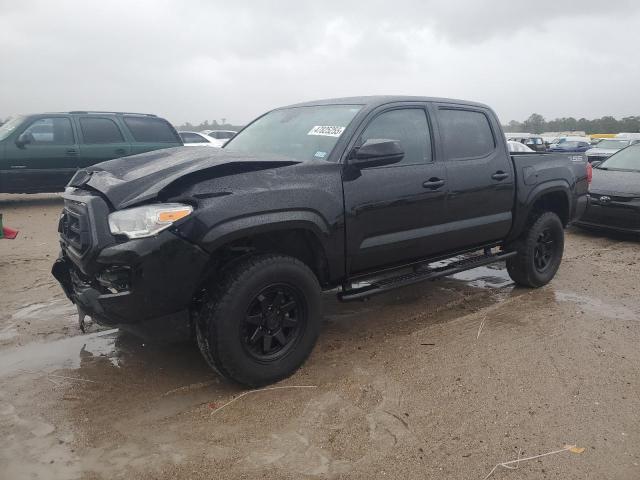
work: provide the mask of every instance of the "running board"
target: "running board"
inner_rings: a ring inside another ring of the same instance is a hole
[[[455,261],[441,267],[431,268],[426,265],[414,272],[374,281],[369,285],[344,290],[338,294],[338,299],[345,302],[364,299],[371,296],[401,287],[428,280],[432,280],[493,263],[515,256],[517,252],[512,251],[502,253],[476,256],[470,257],[457,261]]]

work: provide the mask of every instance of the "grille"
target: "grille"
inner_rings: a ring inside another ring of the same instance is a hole
[[[59,222],[58,230],[63,241],[80,254],[84,253],[90,248],[90,236],[88,226],[88,218],[86,208],[81,204],[67,204],[64,209]]]
[[[606,204],[610,202],[622,203],[631,202],[635,197],[630,196],[626,197],[604,194],[591,193],[590,196],[591,201],[594,203]],[[605,202],[601,201],[602,196],[609,198]]]

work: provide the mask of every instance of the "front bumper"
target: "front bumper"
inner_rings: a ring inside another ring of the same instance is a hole
[[[170,338],[181,339],[190,334],[189,309],[209,259],[209,255],[197,246],[170,230],[166,230],[153,237],[120,242],[113,237],[101,237],[104,232],[95,235],[96,225],[107,222],[107,217],[95,218],[91,214],[99,209],[94,208],[95,199],[84,203],[87,207],[87,215],[78,222],[86,232],[86,237],[96,240],[86,242],[82,248],[76,248],[66,240],[65,233],[61,234],[61,255],[52,267],[52,275],[58,280],[69,299],[96,322],[102,325],[126,329],[144,337],[160,339]]]
[[[591,194],[590,202],[584,214],[575,223],[575,225],[591,228],[605,229],[615,231],[629,233],[640,234],[640,202],[629,198],[617,197],[612,195],[598,194]],[[606,201],[601,200],[602,197],[606,197]]]

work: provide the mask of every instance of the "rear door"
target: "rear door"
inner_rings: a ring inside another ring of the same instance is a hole
[[[436,115],[447,172],[449,187],[447,204],[448,224],[448,232],[447,245],[451,248],[464,248],[505,238],[511,227],[515,192],[513,166],[495,116],[491,111],[483,108],[448,104],[435,104],[433,108]]]
[[[444,165],[435,159],[430,122],[425,105],[412,103],[381,107],[370,114],[356,133],[355,139],[349,149],[357,148],[369,139],[387,139],[399,141],[405,153],[401,162],[392,165],[358,169],[346,165],[343,180],[345,203],[347,237],[347,270],[353,274],[423,257],[442,247],[437,243],[439,227],[445,221],[446,177]]]
[[[8,190],[16,192],[49,192],[62,191],[79,166],[79,153],[76,135],[70,117],[61,115],[39,116],[26,123],[17,137],[25,142],[6,142],[5,150],[6,166],[6,186]]]
[[[122,118],[125,125],[128,130],[132,140],[131,145],[133,154],[142,153],[148,151],[179,146],[183,145],[182,141],[173,126],[163,119],[154,116],[134,115],[124,115]]]
[[[80,153],[81,165],[85,167],[108,160],[132,154],[131,153],[131,145],[125,138],[121,128],[113,118],[97,116],[92,115],[90,116],[80,116],[76,117],[76,122],[77,128],[80,133]]]

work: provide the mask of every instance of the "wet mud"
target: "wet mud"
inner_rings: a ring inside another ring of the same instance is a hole
[[[325,294],[322,336],[307,364],[277,387],[313,386],[261,391],[237,398],[246,391],[222,380],[207,367],[192,343],[168,345],[147,344],[131,335],[90,325],[86,334],[80,333],[75,312],[48,272],[57,252],[55,227],[61,203],[57,196],[31,196],[0,196],[0,207],[6,224],[22,231],[17,240],[0,242],[0,478],[14,479],[335,478],[456,478],[483,479],[496,463],[555,450],[571,443],[587,448],[580,454],[568,453],[523,463],[517,471],[500,470],[492,478],[632,479],[640,477],[640,242],[631,238],[599,235],[572,229],[567,233],[565,256],[559,274],[551,284],[539,290],[516,289],[500,263],[402,289],[361,302],[340,304],[332,291]]]

